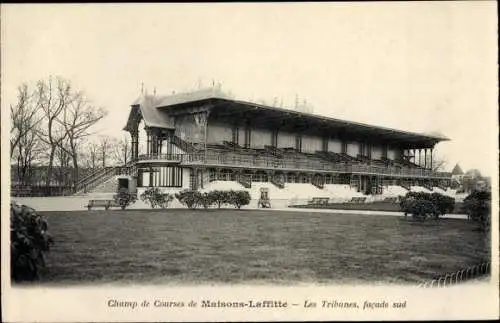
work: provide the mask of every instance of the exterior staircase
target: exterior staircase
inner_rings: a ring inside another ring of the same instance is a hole
[[[237,180],[241,185],[247,189],[250,189],[252,185],[251,186],[251,181],[248,177],[244,176],[238,176],[238,180]]]
[[[411,187],[408,183],[402,182],[398,185],[404,188],[409,191],[411,190]]]
[[[126,165],[122,166],[106,167],[98,169],[93,172],[78,182],[75,186],[73,194],[77,195],[82,194],[90,192],[94,190],[100,186],[102,186],[115,176],[118,175],[126,175],[135,176],[137,172],[134,162],[130,162]]]
[[[194,145],[190,143],[189,143],[177,136],[172,136],[172,144],[173,144],[181,149],[187,153],[193,153],[197,151]]]
[[[285,186],[283,182],[273,177],[271,177],[270,182],[274,185],[280,189],[284,189],[284,185]]]

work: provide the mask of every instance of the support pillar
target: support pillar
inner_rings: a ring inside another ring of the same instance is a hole
[[[138,131],[136,130],[131,132],[130,131],[131,137],[131,160],[134,161],[138,160]]]
[[[149,128],[146,129],[147,141],[147,152],[146,150],[147,155],[151,155],[151,132]]]
[[[153,169],[151,166],[149,169],[149,187],[152,187],[153,185]]]
[[[158,153],[161,154],[162,154],[163,140],[163,134],[162,132],[158,138]]]
[[[424,168],[428,169],[427,168],[427,150],[429,149],[425,148],[424,151]]]
[[[173,136],[173,132],[169,130],[167,134],[167,154],[170,156],[172,154],[173,148],[173,142],[172,144]]]
[[[430,151],[430,168],[432,171],[433,167],[433,148],[431,148]]]

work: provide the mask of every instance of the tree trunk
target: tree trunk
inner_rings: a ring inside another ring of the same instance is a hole
[[[47,169],[47,173],[46,186],[49,187],[50,187],[50,182],[52,178],[53,169],[53,165],[55,154],[55,146],[53,146],[50,151],[48,168]]]

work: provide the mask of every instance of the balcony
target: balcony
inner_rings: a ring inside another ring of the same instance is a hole
[[[180,163],[183,157],[183,154],[143,154],[138,156],[138,163],[156,162],[169,163]]]
[[[383,175],[399,177],[444,178],[442,179],[451,178],[451,173],[438,172],[434,172],[428,169],[402,166],[403,167],[393,166],[371,165],[357,162],[345,163],[329,161],[311,156],[300,156],[300,154],[289,158],[283,158],[272,156],[246,154],[237,152],[219,152],[209,151],[205,153],[174,154],[140,155],[138,163],[153,163],[157,162],[164,163],[176,163],[187,166],[191,165],[224,166],[229,166],[241,168],[247,168],[270,169],[288,171],[302,171],[304,170],[322,172],[350,173],[372,175]]]

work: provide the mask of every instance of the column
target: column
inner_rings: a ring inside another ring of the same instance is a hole
[[[433,148],[431,148],[430,151],[430,169],[434,168],[433,167]]]
[[[172,154],[173,147],[172,146],[173,132],[169,130],[167,134],[167,141],[168,139],[167,146],[167,154],[170,155]]]
[[[158,153],[161,154],[162,154],[163,139],[164,137],[162,132],[158,138]]]
[[[131,159],[132,161],[136,161],[138,158],[138,131],[136,130],[130,132],[131,136]]]
[[[147,155],[150,155],[151,153],[151,132],[148,127],[146,130],[147,140]]]
[[[424,168],[428,169],[427,168],[427,148],[425,148],[424,151]]]

